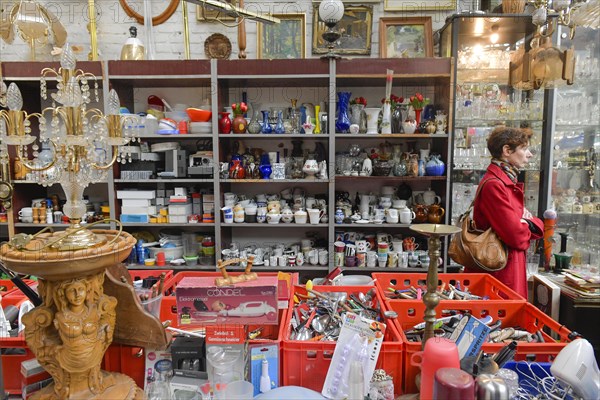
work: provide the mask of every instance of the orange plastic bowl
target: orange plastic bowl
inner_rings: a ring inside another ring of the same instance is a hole
[[[212,116],[212,112],[211,111],[194,108],[187,108],[186,111],[192,122],[206,122],[210,121]]]

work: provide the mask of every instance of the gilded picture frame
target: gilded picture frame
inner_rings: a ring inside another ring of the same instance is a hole
[[[371,41],[373,17],[373,7],[361,5],[346,5],[344,11],[344,15],[335,28],[342,34],[334,50],[336,54],[344,54],[367,55],[371,55]],[[313,3],[313,27],[312,54],[324,54],[328,52],[327,44],[322,37],[322,33],[327,29],[324,22],[320,20],[318,11],[320,3]]]
[[[235,17],[228,15],[222,11],[213,9],[199,5],[196,5],[196,17],[197,21],[209,22],[226,21],[230,22],[235,21]],[[235,6],[239,5],[239,0],[223,0]]]
[[[257,24],[257,59],[285,59],[306,58],[306,17],[305,13],[288,13],[286,14],[274,14],[272,15],[282,21],[278,24],[274,24],[270,25],[261,23]]]
[[[384,0],[384,11],[392,12],[415,11],[426,11],[449,10],[456,10],[456,0]]]
[[[396,18],[381,18],[379,21],[379,47],[380,57],[385,58],[406,58],[433,57],[433,45],[432,22],[431,17],[398,17]]]

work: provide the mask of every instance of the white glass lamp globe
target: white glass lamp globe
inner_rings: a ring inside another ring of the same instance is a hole
[[[323,0],[319,6],[319,15],[322,21],[327,22],[331,22],[335,23],[339,22],[342,18],[344,14],[344,6],[341,0]]]

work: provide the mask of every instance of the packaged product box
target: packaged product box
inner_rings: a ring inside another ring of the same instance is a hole
[[[278,321],[278,281],[276,276],[265,276],[252,281],[242,282],[232,286],[215,287],[215,277],[186,277],[181,280],[176,289],[177,309],[180,325],[201,324],[259,324],[276,325]]]
[[[145,375],[144,388],[145,390],[149,383],[154,381],[157,377],[160,372],[171,372],[173,368],[171,357],[171,352],[170,348],[163,350],[145,349],[146,358],[145,359],[145,368],[146,372]]]

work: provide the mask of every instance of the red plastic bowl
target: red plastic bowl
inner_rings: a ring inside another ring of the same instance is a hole
[[[194,108],[187,108],[186,111],[192,122],[206,122],[210,121],[212,116],[212,112],[211,111]]]

